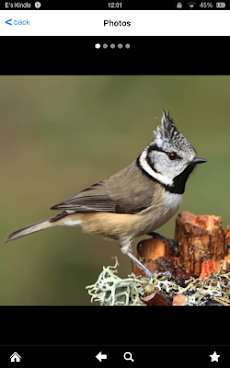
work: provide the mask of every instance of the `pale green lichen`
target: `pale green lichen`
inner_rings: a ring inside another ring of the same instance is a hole
[[[113,306],[118,305],[123,306],[132,305],[144,305],[139,296],[144,295],[144,291],[143,286],[149,284],[153,285],[157,289],[163,293],[168,299],[172,301],[174,295],[181,294],[186,296],[186,305],[195,306],[205,305],[213,301],[216,304],[220,303],[224,305],[228,305],[230,286],[230,272],[226,273],[222,272],[222,267],[220,267],[219,271],[214,275],[209,276],[202,280],[191,277],[190,279],[185,281],[186,286],[184,287],[177,284],[173,278],[171,279],[167,276],[162,276],[161,273],[156,273],[149,278],[132,274],[128,275],[128,278],[122,279],[117,275],[118,260],[115,257],[115,265],[104,267],[95,284],[90,285],[86,287],[91,298],[91,302],[98,302],[102,305],[106,306],[108,305]],[[225,304],[220,301],[222,297],[227,299],[227,303]]]
[[[100,302],[100,305],[123,305],[121,306],[130,305],[144,305],[139,298],[138,288],[143,284],[148,284],[148,279],[144,278],[139,278],[133,274],[129,275],[129,277],[125,279],[122,279],[116,275],[117,273],[117,267],[119,264],[117,258],[115,258],[115,265],[106,267],[103,266],[103,270],[100,274],[95,284],[87,286],[88,292],[91,297],[91,302],[96,301]]]
[[[225,298],[230,301],[229,297],[230,295],[230,272],[226,273],[222,271],[222,264],[221,266],[216,274],[211,274],[211,276],[208,276],[202,280],[198,278],[199,279],[192,279],[189,283],[186,289],[187,293],[187,298],[186,296],[187,304],[185,305],[194,305],[198,306],[205,305],[212,301],[216,302],[216,306],[219,303],[225,305],[221,301],[221,297]],[[230,302],[229,305],[230,307]]]

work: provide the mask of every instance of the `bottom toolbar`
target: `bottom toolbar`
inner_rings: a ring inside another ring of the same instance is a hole
[[[128,346],[75,346],[71,346],[0,346],[0,350],[1,364],[9,362],[38,363],[58,363],[59,365],[63,363],[75,363],[84,361],[84,364],[91,363],[101,363],[105,365],[113,363],[130,362],[124,364],[142,364],[142,362],[156,364],[169,364],[176,363],[176,366],[183,367],[187,364],[197,363],[207,365],[209,363],[216,362],[224,365],[228,358],[229,346],[173,346],[158,345],[150,346]]]

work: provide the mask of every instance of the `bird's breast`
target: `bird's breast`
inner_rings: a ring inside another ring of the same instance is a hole
[[[165,223],[171,219],[179,209],[182,203],[183,199],[183,194],[178,194],[170,193],[165,191],[160,200],[154,202],[146,211],[141,214],[142,218],[142,230],[140,226],[141,234],[140,235],[153,231],[159,228],[165,224]]]
[[[165,192],[162,198],[159,196],[157,200],[155,199],[152,205],[147,209],[138,214],[102,213],[104,212],[89,213],[81,214],[81,224],[84,230],[91,233],[100,234],[110,238],[120,240],[125,238],[129,238],[131,239],[156,230],[169,220],[178,210],[183,200],[183,195],[173,194]]]

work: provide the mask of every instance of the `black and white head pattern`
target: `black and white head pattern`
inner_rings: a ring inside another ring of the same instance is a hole
[[[155,132],[155,138],[144,150],[137,159],[137,164],[144,174],[148,176],[149,178],[162,184],[169,192],[182,194],[184,191],[186,180],[196,165],[190,163],[196,158],[196,151],[184,136],[177,128],[173,120],[170,116],[168,112],[164,112],[160,123]]]

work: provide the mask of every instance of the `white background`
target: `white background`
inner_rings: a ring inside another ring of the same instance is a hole
[[[83,10],[71,11],[56,10],[52,11],[38,10],[30,10],[24,11],[22,10],[0,11],[0,35],[6,35],[57,36],[107,36],[111,35],[126,36],[209,36],[217,35],[216,36],[230,35],[230,12],[226,10],[179,10],[127,11],[123,10],[109,11],[87,11]],[[114,22],[119,21],[131,22],[131,27],[104,27],[104,20],[110,20]],[[18,20],[25,20],[29,19],[31,25],[9,25],[4,22],[10,18]]]

